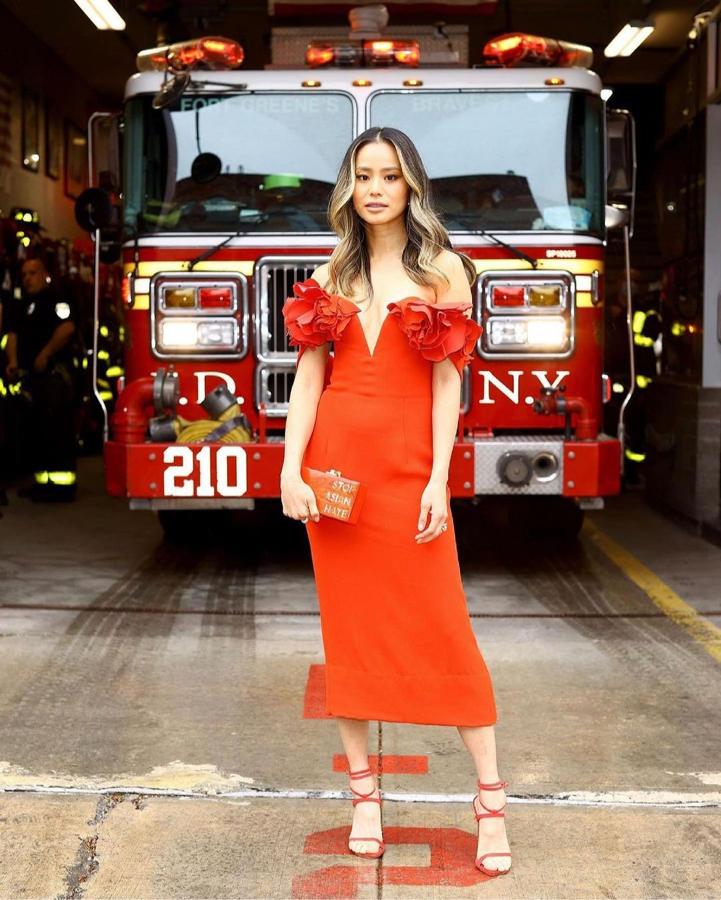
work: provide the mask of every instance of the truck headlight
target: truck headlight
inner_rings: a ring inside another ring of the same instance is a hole
[[[489,319],[488,326],[489,339],[491,346],[495,346],[512,345],[517,346],[527,344],[527,323],[524,321],[509,319],[497,318]]]
[[[211,347],[230,351],[236,348],[238,341],[238,323],[231,319],[194,319],[168,318],[160,321],[158,348],[162,351],[178,350],[179,351]]]
[[[561,351],[568,347],[568,330],[566,320],[562,317],[530,317],[526,318],[493,316],[487,320],[488,337],[490,348],[550,351]]]
[[[197,322],[190,320],[168,319],[160,322],[159,337],[159,344],[160,348],[165,350],[191,348],[197,346]]]
[[[158,272],[149,279],[152,348],[155,355],[161,358],[171,358],[176,355],[185,359],[240,358],[247,350],[247,331],[249,319],[247,305],[247,280],[244,274],[232,272]]]
[[[198,344],[202,346],[214,346],[226,348],[231,348],[235,346],[237,342],[236,334],[237,328],[237,323],[233,320],[221,320],[217,321],[205,321],[198,323],[198,332],[197,334]]]
[[[480,275],[477,285],[483,330],[479,348],[480,355],[486,358],[522,358],[530,356],[555,358],[568,357],[573,352],[575,327],[575,280],[571,273],[561,270],[539,269],[534,271],[522,270],[490,270]]]
[[[528,342],[530,346],[546,349],[561,349],[565,347],[567,342],[567,328],[566,321],[561,317],[530,319],[528,325]]]

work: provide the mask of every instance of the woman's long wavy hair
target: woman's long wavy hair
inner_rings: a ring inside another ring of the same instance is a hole
[[[337,181],[330,198],[328,210],[329,224],[340,240],[329,260],[329,281],[325,287],[332,292],[347,296],[353,292],[353,287],[359,278],[364,297],[372,298],[373,292],[370,275],[370,262],[364,222],[355,211],[353,204],[356,157],[358,150],[367,143],[385,141],[392,145],[397,153],[402,174],[409,186],[409,202],[405,211],[405,222],[408,239],[402,255],[402,264],[410,279],[419,284],[431,286],[436,291],[435,285],[439,279],[449,284],[447,276],[432,261],[442,249],[453,249],[447,232],[432,206],[430,181],[417,149],[412,141],[403,131],[390,127],[372,127],[357,136],[348,148],[341,164]],[[476,271],[471,259],[465,254],[454,251],[461,257],[470,285],[475,281]]]

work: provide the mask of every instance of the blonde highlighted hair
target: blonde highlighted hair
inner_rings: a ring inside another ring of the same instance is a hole
[[[417,149],[412,141],[403,131],[390,127],[372,127],[357,136],[347,150],[341,164],[337,180],[329,201],[328,218],[331,227],[340,239],[329,260],[329,278],[327,286],[332,292],[347,296],[352,294],[354,285],[359,279],[364,297],[372,298],[373,292],[370,276],[370,263],[364,223],[355,210],[353,204],[356,157],[358,150],[367,143],[385,141],[394,147],[398,156],[401,172],[409,187],[409,202],[405,211],[405,222],[408,239],[402,255],[402,264],[410,279],[419,284],[431,286],[436,291],[436,284],[439,279],[449,285],[448,276],[432,262],[443,249],[452,250],[461,258],[470,284],[476,279],[475,267],[468,256],[453,249],[447,232],[432,206],[430,181]]]

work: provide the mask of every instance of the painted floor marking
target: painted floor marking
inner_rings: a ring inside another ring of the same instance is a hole
[[[681,597],[645,565],[622,546],[587,520],[584,524],[584,530],[590,539],[628,578],[636,584],[663,613],[682,628],[710,655],[718,662],[721,662],[721,629],[714,624]]]
[[[383,775],[393,774],[424,775],[428,774],[429,768],[428,755],[390,755],[383,754]],[[337,753],[333,755],[332,766],[332,771],[347,773],[348,769],[348,762],[345,753]],[[379,770],[379,754],[368,754],[368,760],[369,766],[373,773],[377,774]]]
[[[721,808],[721,791],[702,792],[661,790],[629,790],[625,791],[579,791],[517,795],[507,794],[508,803],[566,806],[621,807],[631,808],[656,807],[675,809],[704,808]],[[228,800],[265,798],[278,799],[349,800],[351,795],[349,790],[253,789],[207,792],[192,790],[124,785],[120,787],[79,787],[0,783],[0,793],[28,793],[44,795],[71,795],[141,794],[151,796],[192,798],[207,800]],[[473,794],[399,792],[383,791],[384,800],[401,803],[470,804]]]

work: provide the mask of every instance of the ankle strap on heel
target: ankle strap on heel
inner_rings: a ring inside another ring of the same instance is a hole
[[[499,809],[491,809],[484,804],[479,795],[473,798],[472,803],[474,815],[477,822],[482,818],[488,817],[505,816],[504,810],[506,805],[505,801]],[[477,781],[478,786],[482,790],[491,790],[504,788],[508,786],[508,782],[502,780],[494,783],[487,784]],[[481,813],[477,812],[475,803],[476,799],[487,812]]]
[[[353,805],[363,802],[373,802],[381,804],[380,793],[378,789],[379,798],[370,796],[375,792],[377,788],[374,786],[369,792],[365,793],[356,790],[351,786],[350,791],[357,796],[351,800]],[[367,769],[358,770],[354,772],[349,770],[348,773],[351,779],[372,776],[373,773],[369,766]]]
[[[498,789],[504,788],[508,786],[508,782],[502,780],[492,783],[487,784],[481,783],[479,779],[477,782],[479,789],[489,790]]]

